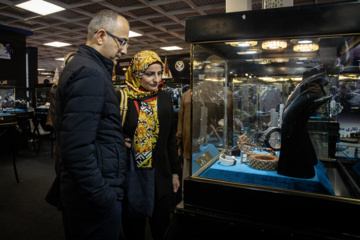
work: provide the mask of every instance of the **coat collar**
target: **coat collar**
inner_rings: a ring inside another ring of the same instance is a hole
[[[99,52],[93,48],[89,46],[85,45],[79,47],[78,52],[82,55],[90,58],[97,62],[99,64],[103,65],[107,72],[112,76],[114,64],[111,60],[105,57]]]

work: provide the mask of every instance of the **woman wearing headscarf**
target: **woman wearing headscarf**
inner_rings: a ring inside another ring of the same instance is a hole
[[[169,93],[162,90],[163,84],[161,78],[164,65],[159,56],[155,53],[151,51],[141,51],[134,56],[126,73],[126,80],[127,88],[125,89],[128,99],[128,107],[124,127],[124,134],[129,137],[126,140],[134,146],[136,167],[139,168],[155,168],[155,193],[154,210],[152,215],[149,219],[150,228],[154,240],[162,238],[170,222],[170,217],[172,206],[172,196],[178,189],[180,185],[179,180],[180,166],[178,161],[176,140],[174,115],[171,97]],[[144,239],[146,222],[146,217],[138,217],[130,216],[126,210],[126,203],[125,201],[123,212],[123,228],[126,239]]]

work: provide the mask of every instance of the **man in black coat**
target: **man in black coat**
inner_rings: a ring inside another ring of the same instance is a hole
[[[60,145],[62,163],[61,178],[61,195],[71,234],[73,239],[96,239],[117,240],[120,234],[121,220],[121,201],[123,197],[123,190],[126,168],[126,151],[121,126],[119,105],[111,79],[114,64],[122,55],[127,53],[127,46],[129,31],[129,25],[126,19],[111,10],[102,10],[89,22],[86,46],[80,46],[72,61],[68,63],[61,74],[56,95],[56,111],[55,122]]]

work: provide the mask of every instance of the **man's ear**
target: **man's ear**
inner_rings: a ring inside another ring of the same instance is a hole
[[[95,38],[98,45],[103,45],[105,42],[105,40],[107,36],[105,33],[105,30],[101,29],[98,31],[97,32]]]

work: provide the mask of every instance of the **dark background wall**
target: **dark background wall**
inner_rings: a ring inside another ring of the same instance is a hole
[[[167,56],[168,65],[174,79],[178,80],[182,80],[182,82],[187,83],[189,83],[190,77],[190,54],[185,54],[187,55],[171,55]]]
[[[7,80],[8,84],[16,87],[26,87],[26,36],[32,35],[32,32],[0,25],[0,43],[4,45],[9,44],[11,51],[11,59],[0,59],[0,83],[7,83],[3,80]],[[36,65],[36,71],[37,69],[37,63]]]
[[[34,88],[37,83],[38,85],[38,61],[37,48],[33,47],[27,47],[26,50],[28,61],[29,86],[30,88]]]

